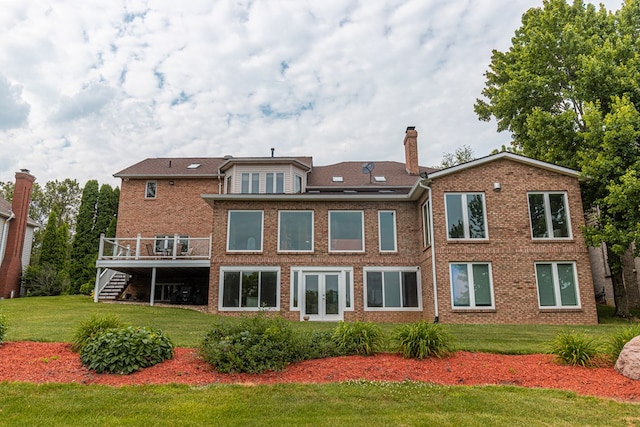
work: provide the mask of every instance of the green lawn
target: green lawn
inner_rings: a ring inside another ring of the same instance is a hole
[[[380,383],[351,382],[335,384],[313,385],[284,384],[271,386],[212,385],[203,387],[177,386],[140,386],[117,388],[93,385],[0,383],[0,425],[90,426],[95,425],[262,425],[427,425],[431,426],[518,425],[583,426],[640,425],[640,406],[602,399],[582,397],[570,392],[519,388],[507,386],[475,387],[449,387],[418,383]],[[136,325],[150,325],[163,329],[178,346],[196,347],[205,333],[220,317],[179,308],[95,303],[86,296],[61,296],[0,300],[0,310],[9,320],[8,341],[71,341],[78,323],[94,314],[116,313],[124,322]],[[563,327],[556,326],[482,325],[446,325],[456,340],[456,349],[509,353],[545,352],[547,345]],[[611,334],[625,323],[611,321],[597,326],[571,327],[601,337]],[[295,327],[308,330],[332,328],[336,324],[300,322]],[[390,335],[395,325],[386,325],[382,328]]]

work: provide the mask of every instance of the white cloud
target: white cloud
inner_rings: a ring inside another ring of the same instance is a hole
[[[92,178],[118,185],[112,174],[147,157],[178,156],[269,155],[272,146],[278,155],[312,155],[317,165],[349,160],[403,160],[402,141],[406,125],[418,127],[421,165],[436,165],[444,153],[469,144],[480,157],[510,140],[508,135],[495,133],[495,124],[477,121],[472,105],[480,94],[493,48],[506,49],[525,9],[542,5],[540,0],[391,0],[379,2],[325,0],[318,2],[251,0],[191,0],[187,2],[127,0],[101,2],[28,0],[4,4],[0,20],[0,61],[2,72],[0,79],[0,137],[3,155],[0,165],[0,181],[12,180],[15,169],[30,168],[40,182],[71,177],[83,183]],[[606,0],[607,8],[619,8],[621,1]]]

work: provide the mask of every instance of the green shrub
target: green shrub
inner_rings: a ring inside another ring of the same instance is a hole
[[[302,341],[299,335],[294,333],[289,322],[279,317],[268,317],[262,314],[246,317],[239,321],[224,320],[205,335],[200,350],[203,359],[215,367],[218,371],[223,373],[238,372],[259,373],[270,370],[275,371],[281,370],[290,363],[304,358],[304,352]]]
[[[430,323],[423,320],[414,323],[401,325],[397,327],[393,333],[398,345],[398,351],[405,358],[409,358],[422,359],[434,356],[440,358],[448,355],[453,352],[452,342],[453,338],[449,333],[442,325]]]
[[[6,335],[7,329],[8,328],[6,316],[4,314],[0,313],[0,344],[2,344]]]
[[[614,363],[616,362],[625,344],[635,337],[640,335],[640,323],[635,325],[621,329],[608,339],[605,345],[605,350],[607,355],[610,360]]]
[[[81,364],[98,373],[108,372],[106,373],[128,374],[172,358],[173,354],[173,345],[169,338],[159,329],[150,327],[134,327],[130,326],[113,329],[107,329],[91,337],[80,351]]]
[[[117,315],[110,314],[99,316],[93,313],[89,320],[81,322],[76,330],[71,347],[72,350],[79,353],[84,346],[92,337],[106,330],[124,326]]]
[[[358,321],[352,322],[347,322],[341,321],[333,332],[332,339],[341,353],[347,355],[372,355],[380,351],[384,339],[384,335],[380,326],[370,322],[362,322]]]
[[[79,294],[86,295],[91,295],[95,288],[95,283],[90,281],[80,286],[79,290]]]
[[[300,360],[304,360],[317,359],[329,357],[339,356],[344,354],[333,339],[333,330],[325,330],[321,331],[315,330],[304,334],[300,333],[301,341],[301,355]]]
[[[549,353],[555,355],[559,362],[575,366],[590,366],[595,363],[595,359],[599,354],[599,345],[595,339],[586,335],[583,331],[563,331],[558,334],[554,340],[549,346]]]
[[[69,274],[63,271],[59,272],[50,264],[32,265],[28,266],[24,274],[23,281],[23,286],[27,296],[52,296],[59,295],[69,287]]]

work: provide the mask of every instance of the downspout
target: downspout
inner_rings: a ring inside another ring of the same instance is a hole
[[[423,179],[428,184],[432,181],[426,178],[426,172],[423,178],[421,173],[421,178],[418,182],[419,186],[427,190],[428,191],[429,213],[429,235],[431,246],[432,277],[433,287],[434,309],[434,323],[439,323],[438,297],[436,278],[435,245],[434,244],[433,211],[432,200],[432,191],[429,185],[423,184]]]
[[[1,248],[0,257],[0,263],[1,265],[4,258],[4,257],[6,246],[7,235],[8,235],[9,222],[15,218],[15,213],[11,210],[10,209],[10,214],[8,218],[4,220],[4,224],[2,232],[2,236],[0,240],[0,250]]]

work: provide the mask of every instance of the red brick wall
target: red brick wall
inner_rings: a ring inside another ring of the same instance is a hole
[[[153,237],[157,234],[187,234],[191,237],[208,237],[211,232],[211,207],[202,199],[201,194],[218,194],[218,179],[157,179],[156,199],[145,199],[146,179],[132,179],[122,180],[118,215],[117,238],[135,237],[139,232],[144,237]],[[173,186],[168,181],[174,181]]]
[[[578,181],[574,178],[508,160],[503,159],[436,179],[432,181],[435,243],[439,308],[439,320],[444,323],[505,323],[560,324],[594,324],[597,320],[589,256],[580,227],[585,225]],[[449,262],[491,261],[495,302],[495,310],[453,310],[451,300]],[[447,241],[444,202],[444,192],[482,192],[485,196],[489,239],[485,241],[469,242]],[[569,241],[533,241],[531,235],[527,195],[528,191],[567,191],[573,239]],[[534,265],[535,261],[572,261],[576,263],[581,309],[539,309]],[[431,277],[423,277],[423,284],[432,286]],[[494,191],[493,185],[495,181],[501,183],[501,191]]]
[[[280,308],[288,318],[300,319],[300,312],[289,312],[290,302],[290,267],[295,266],[334,266],[353,267],[354,294],[352,298],[355,310],[344,312],[345,320],[383,321],[392,322],[407,322],[421,319],[425,316],[422,311],[406,312],[382,312],[364,311],[363,268],[369,266],[418,266],[421,249],[421,239],[417,239],[420,228],[416,214],[417,206],[414,202],[365,202],[361,203],[347,202],[256,202],[216,201],[213,216],[213,239],[212,250],[213,256],[210,275],[209,308],[210,312],[217,313],[220,281],[220,266],[281,266]],[[303,254],[290,253],[282,254],[277,253],[278,210],[314,210],[314,252]],[[364,211],[365,235],[365,253],[328,253],[328,210],[360,210]],[[228,210],[264,210],[264,224],[263,251],[251,253],[226,253],[226,243]],[[378,210],[395,210],[397,231],[398,253],[380,253],[378,249]]]

